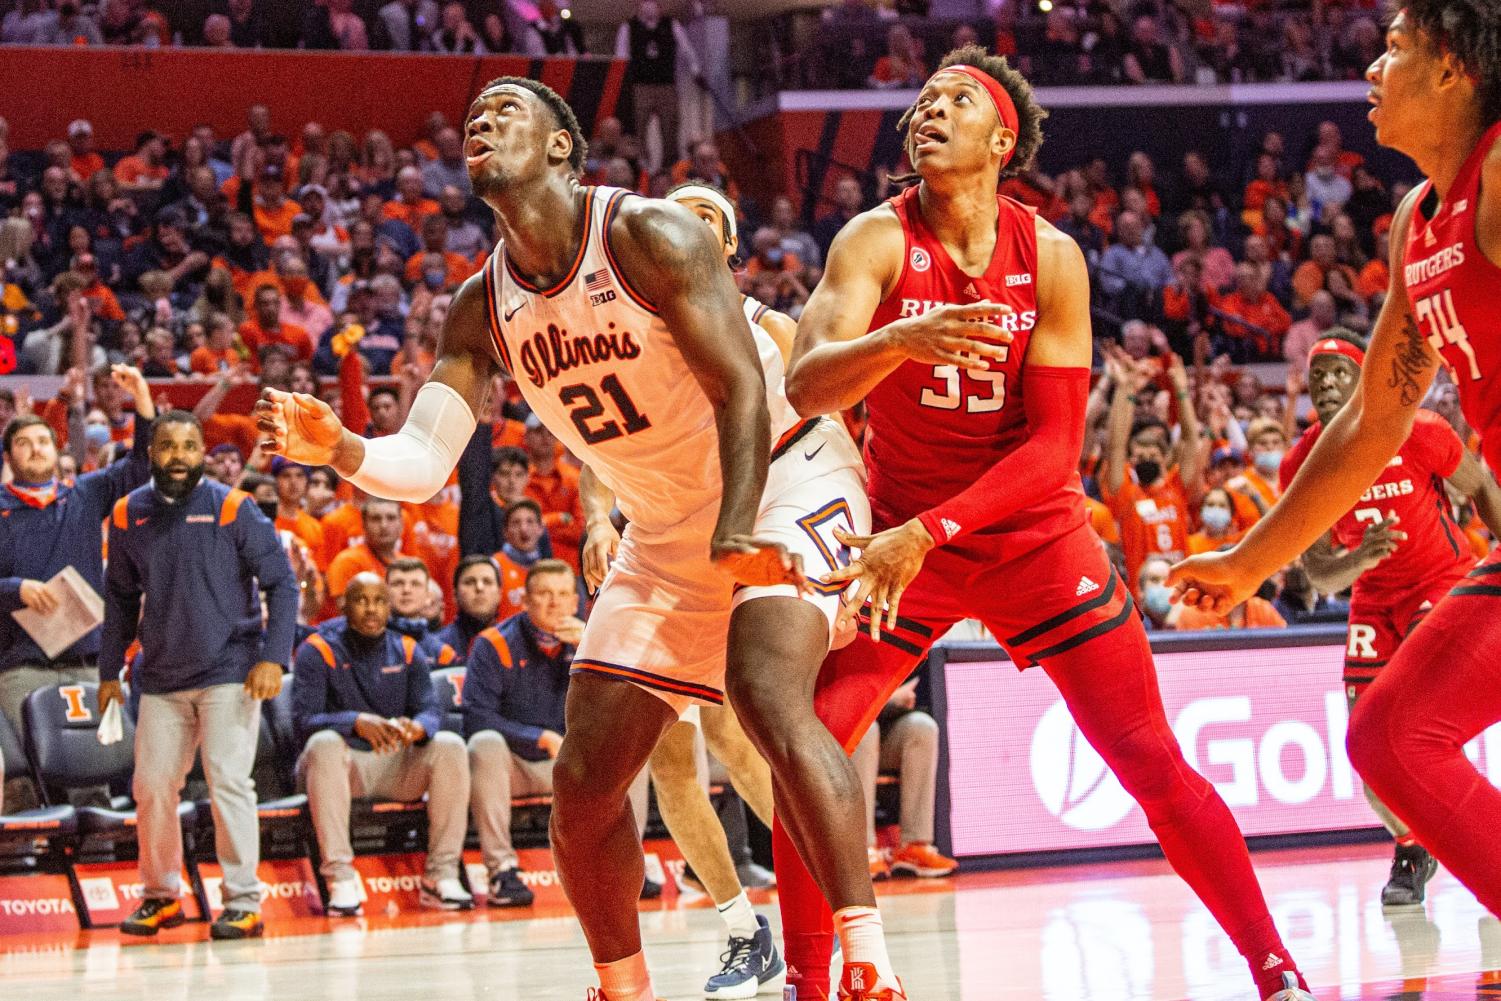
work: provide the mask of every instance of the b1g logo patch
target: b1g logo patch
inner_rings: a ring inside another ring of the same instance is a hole
[[[931,258],[922,248],[913,248],[910,255],[910,265],[913,271],[918,272],[924,272],[928,271],[931,265]]]

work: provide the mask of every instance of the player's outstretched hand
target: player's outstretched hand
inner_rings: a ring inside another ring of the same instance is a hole
[[[1015,312],[1005,304],[983,301],[964,305],[945,304],[920,315],[902,319],[890,325],[886,334],[892,344],[914,361],[931,364],[953,365],[966,369],[989,369],[992,362],[999,363],[1006,359],[1013,335],[992,321],[1000,315]]]
[[[1173,566],[1167,580],[1167,585],[1174,588],[1174,600],[1185,606],[1223,615],[1252,596],[1262,583],[1262,578],[1246,571],[1234,550],[1193,556]]]
[[[259,444],[264,452],[281,455],[292,461],[314,466],[330,464],[345,431],[337,416],[327,404],[308,394],[292,394],[267,387],[253,409],[256,425],[261,438]]]
[[[936,543],[920,521],[913,519],[902,525],[871,536],[851,534],[838,527],[833,530],[836,538],[843,546],[862,551],[849,565],[824,575],[819,579],[826,584],[858,582],[854,597],[842,606],[836,632],[852,628],[861,608],[870,601],[870,635],[878,641],[884,617],[886,629],[895,628],[901,595],[921,568],[926,554]]]
[[[746,535],[732,535],[724,537],[716,537],[711,543],[711,561],[727,573],[738,583],[747,586],[771,586],[790,583],[801,591],[809,590],[801,555],[788,552],[785,546],[779,543]]]

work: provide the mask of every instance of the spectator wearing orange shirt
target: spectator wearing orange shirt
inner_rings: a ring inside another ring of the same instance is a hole
[[[906,26],[899,23],[891,26],[886,34],[887,53],[878,59],[868,82],[872,88],[916,88],[921,86],[927,74],[921,57],[921,50]]]
[[[1195,500],[1200,489],[1202,457],[1199,422],[1187,390],[1187,376],[1180,358],[1173,356],[1169,373],[1179,410],[1183,440],[1176,466],[1170,462],[1173,454],[1168,427],[1156,418],[1132,423],[1137,403],[1137,394],[1147,388],[1152,373],[1145,365],[1128,365],[1125,355],[1113,355],[1107,362],[1115,389],[1107,422],[1108,436],[1106,463],[1100,481],[1102,497],[1119,524],[1127,571],[1136,572],[1149,555],[1159,555],[1175,561],[1185,557],[1191,518],[1190,500]]]
[[[783,248],[780,234],[772,227],[762,227],[756,230],[752,240],[753,254],[746,262],[745,271],[747,276],[752,278],[764,272],[796,274],[802,270],[802,263],[796,255],[787,251]]]
[[[1194,608],[1182,607],[1177,618],[1176,628],[1180,631],[1192,631],[1238,629],[1280,628],[1287,626],[1286,621],[1271,603],[1257,596],[1253,596],[1223,615]]]
[[[403,276],[408,284],[414,284],[424,280],[430,258],[435,257],[443,262],[443,280],[438,288],[458,286],[475,271],[472,261],[461,254],[447,250],[449,229],[447,217],[441,213],[426,216],[421,222],[420,234],[423,249],[407,259]]]
[[[739,190],[721,159],[719,150],[713,141],[704,139],[695,143],[688,158],[677,161],[670,169],[671,184],[676,185],[692,180],[705,183],[727,193],[732,202],[738,201]]]
[[[360,508],[363,539],[359,544],[351,546],[338,553],[328,564],[327,579],[329,597],[332,602],[339,601],[352,578],[360,572],[375,572],[383,581],[387,566],[402,555],[400,543],[403,532],[403,520],[400,504],[394,501],[368,496]]]
[[[1327,288],[1328,273],[1337,269],[1344,274],[1350,287],[1354,288],[1358,282],[1358,276],[1352,267],[1337,262],[1337,245],[1332,235],[1321,233],[1312,237],[1309,243],[1310,257],[1293,272],[1294,306],[1299,309],[1306,309],[1312,301],[1314,294]]]
[[[91,253],[84,253],[73,256],[70,268],[79,275],[86,283],[80,294],[91,301],[93,315],[104,321],[120,322],[127,318],[115,294],[101,279],[95,255]]]
[[[235,326],[229,317],[221,313],[213,313],[206,323],[206,343],[192,351],[189,359],[191,372],[200,375],[216,375],[229,372],[239,367],[243,359],[235,347]]]
[[[1225,348],[1232,356],[1244,359],[1277,357],[1291,324],[1291,317],[1266,287],[1265,271],[1249,262],[1243,262],[1235,266],[1236,286],[1234,291],[1218,299],[1215,305],[1222,334],[1233,342]]]
[[[1389,250],[1389,232],[1382,232],[1376,235],[1375,244],[1375,254],[1364,266],[1359,273],[1356,290],[1368,302],[1378,295],[1387,292],[1390,277],[1388,264]]]
[[[317,519],[307,513],[303,506],[309,484],[308,467],[287,460],[281,456],[274,456],[271,463],[271,474],[275,479],[277,499],[277,515],[274,522],[277,529],[290,532],[306,546],[319,570],[326,571],[328,566],[321,562],[325,549],[323,530]]]
[[[442,212],[441,207],[435,200],[424,197],[422,176],[419,167],[409,166],[401,169],[396,176],[397,197],[384,203],[382,207],[383,217],[404,223],[415,232],[419,231],[424,217]]]
[[[260,170],[253,194],[253,218],[264,241],[269,243],[280,237],[290,236],[292,231],[292,220],[304,211],[298,203],[286,197],[286,189],[282,166],[275,163],[268,163]]]
[[[1193,555],[1210,552],[1235,544],[1244,536],[1244,530],[1237,527],[1235,521],[1235,507],[1231,492],[1224,488],[1214,488],[1205,492],[1199,512],[1200,531],[1191,534],[1188,539],[1188,554]]]
[[[1262,153],[1257,156],[1255,178],[1247,184],[1243,196],[1242,222],[1253,232],[1258,230],[1264,223],[1263,209],[1267,200],[1275,197],[1286,203],[1289,198],[1288,183],[1279,177],[1279,161],[1273,154]]]
[[[1279,475],[1281,464],[1288,447],[1287,433],[1280,422],[1270,418],[1263,417],[1253,420],[1247,429],[1246,436],[1253,464],[1237,479],[1231,481],[1230,486],[1241,489],[1248,487],[1261,499],[1263,510],[1272,506],[1280,496],[1281,490]]]
[[[283,345],[290,349],[298,360],[312,360],[314,347],[306,330],[297,325],[281,323],[282,294],[274,283],[268,281],[261,284],[255,289],[252,314],[240,327],[238,332],[241,340],[250,351],[250,363],[253,371],[260,371],[262,349],[269,345]]]
[[[501,600],[498,617],[501,621],[522,610],[527,570],[545,556],[542,547],[543,532],[541,507],[530,498],[524,498],[509,505],[504,512],[503,529],[505,541],[501,550],[491,555],[500,570]]]
[[[279,322],[286,327],[302,327],[312,344],[317,344],[334,323],[334,315],[311,281],[305,261],[297,252],[288,250],[279,254],[275,262],[276,278],[284,294],[279,311]]]
[[[94,132],[91,122],[85,119],[76,119],[69,124],[67,132],[67,142],[71,152],[70,167],[72,172],[80,182],[87,182],[97,172],[106,166],[103,158],[94,148]]]
[[[138,134],[134,154],[123,158],[114,167],[115,178],[121,189],[128,193],[159,190],[171,174],[166,164],[166,146],[164,136],[154,131],[148,130]]]
[[[577,469],[560,461],[558,441],[546,427],[534,419],[528,421],[523,445],[532,464],[525,494],[538,504],[556,556],[568,563],[575,573],[579,572],[579,551],[583,537],[583,514],[579,492],[579,473]]]

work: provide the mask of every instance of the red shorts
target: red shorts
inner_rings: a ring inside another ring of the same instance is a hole
[[[972,536],[929,553],[921,571],[901,597],[896,629],[882,629],[880,644],[871,643],[862,611],[862,633],[853,643],[828,655],[820,674],[817,699],[867,705],[872,719],[932,645],[956,622],[970,617],[982,621],[1021,670],[1074,649],[1133,620],[1137,613],[1128,587],[1114,569],[1096,532],[1084,524],[1028,553],[1004,562],[997,559],[995,541]],[[856,742],[869,724],[857,727]]]
[[[1434,579],[1406,593],[1356,594],[1351,604],[1343,678],[1349,696],[1355,696],[1371,683],[1395,654],[1403,641],[1427,615],[1429,611],[1465,577],[1464,573],[1458,572]]]

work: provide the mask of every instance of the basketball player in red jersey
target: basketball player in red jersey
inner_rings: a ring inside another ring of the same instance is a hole
[[[1483,522],[1501,537],[1501,491],[1443,418],[1427,410],[1418,410],[1408,440],[1357,503],[1302,556],[1310,582],[1322,593],[1337,593],[1353,586],[1344,673],[1347,698],[1352,707],[1416,626],[1476,563],[1463,533],[1454,519],[1444,483],[1472,499]],[[1285,490],[1327,426],[1355,393],[1366,347],[1358,336],[1337,328],[1315,343],[1309,354],[1308,387],[1319,418],[1284,460],[1279,474]],[[1420,905],[1437,865],[1407,827],[1366,786],[1367,799],[1396,841],[1395,859],[1381,899],[1384,906]]]
[[[1492,468],[1501,468],[1501,326],[1494,307],[1501,294],[1501,30],[1501,4],[1494,0],[1413,0],[1398,11],[1387,32],[1388,49],[1367,70],[1377,140],[1410,156],[1428,179],[1399,205],[1392,227],[1390,288],[1367,354],[1359,390],[1324,431],[1286,493],[1235,549],[1185,560],[1172,573],[1184,602],[1207,608],[1229,608],[1312,543],[1352,507],[1404,445],[1439,361],[1451,371],[1465,416],[1481,437],[1484,457]],[[1377,796],[1410,828],[1415,838],[1496,914],[1501,914],[1501,857],[1496,850],[1496,832],[1501,826],[1501,794],[1462,753],[1464,744],[1501,717],[1501,553],[1494,549],[1413,631],[1354,707],[1346,741],[1352,763]]]
[[[871,424],[866,459],[875,535],[840,539],[863,552],[824,581],[859,581],[849,615],[871,599],[867,632],[825,660],[814,706],[837,740],[852,750],[889,696],[948,626],[967,616],[983,620],[1021,668],[1038,665],[1054,680],[1084,735],[1142,807],[1168,858],[1221,924],[1251,967],[1259,999],[1310,1001],[1305,985],[1273,925],[1234,819],[1211,785],[1188,767],[1165,718],[1145,631],[1087,518],[1076,463],[1083,442],[1091,356],[1088,275],[1079,247],[1032,211],[996,192],[1003,174],[1027,169],[1041,141],[1041,111],[1026,81],[1001,58],[970,46],[948,54],[902,123],[919,185],[848,223],[831,248],[825,277],[804,311],[787,380],[789,398],[802,414],[834,412],[866,399]],[[781,832],[775,841],[786,955],[801,1001],[820,998],[829,959],[828,911]],[[849,941],[839,998],[900,998],[884,970],[876,989],[851,990]]]

